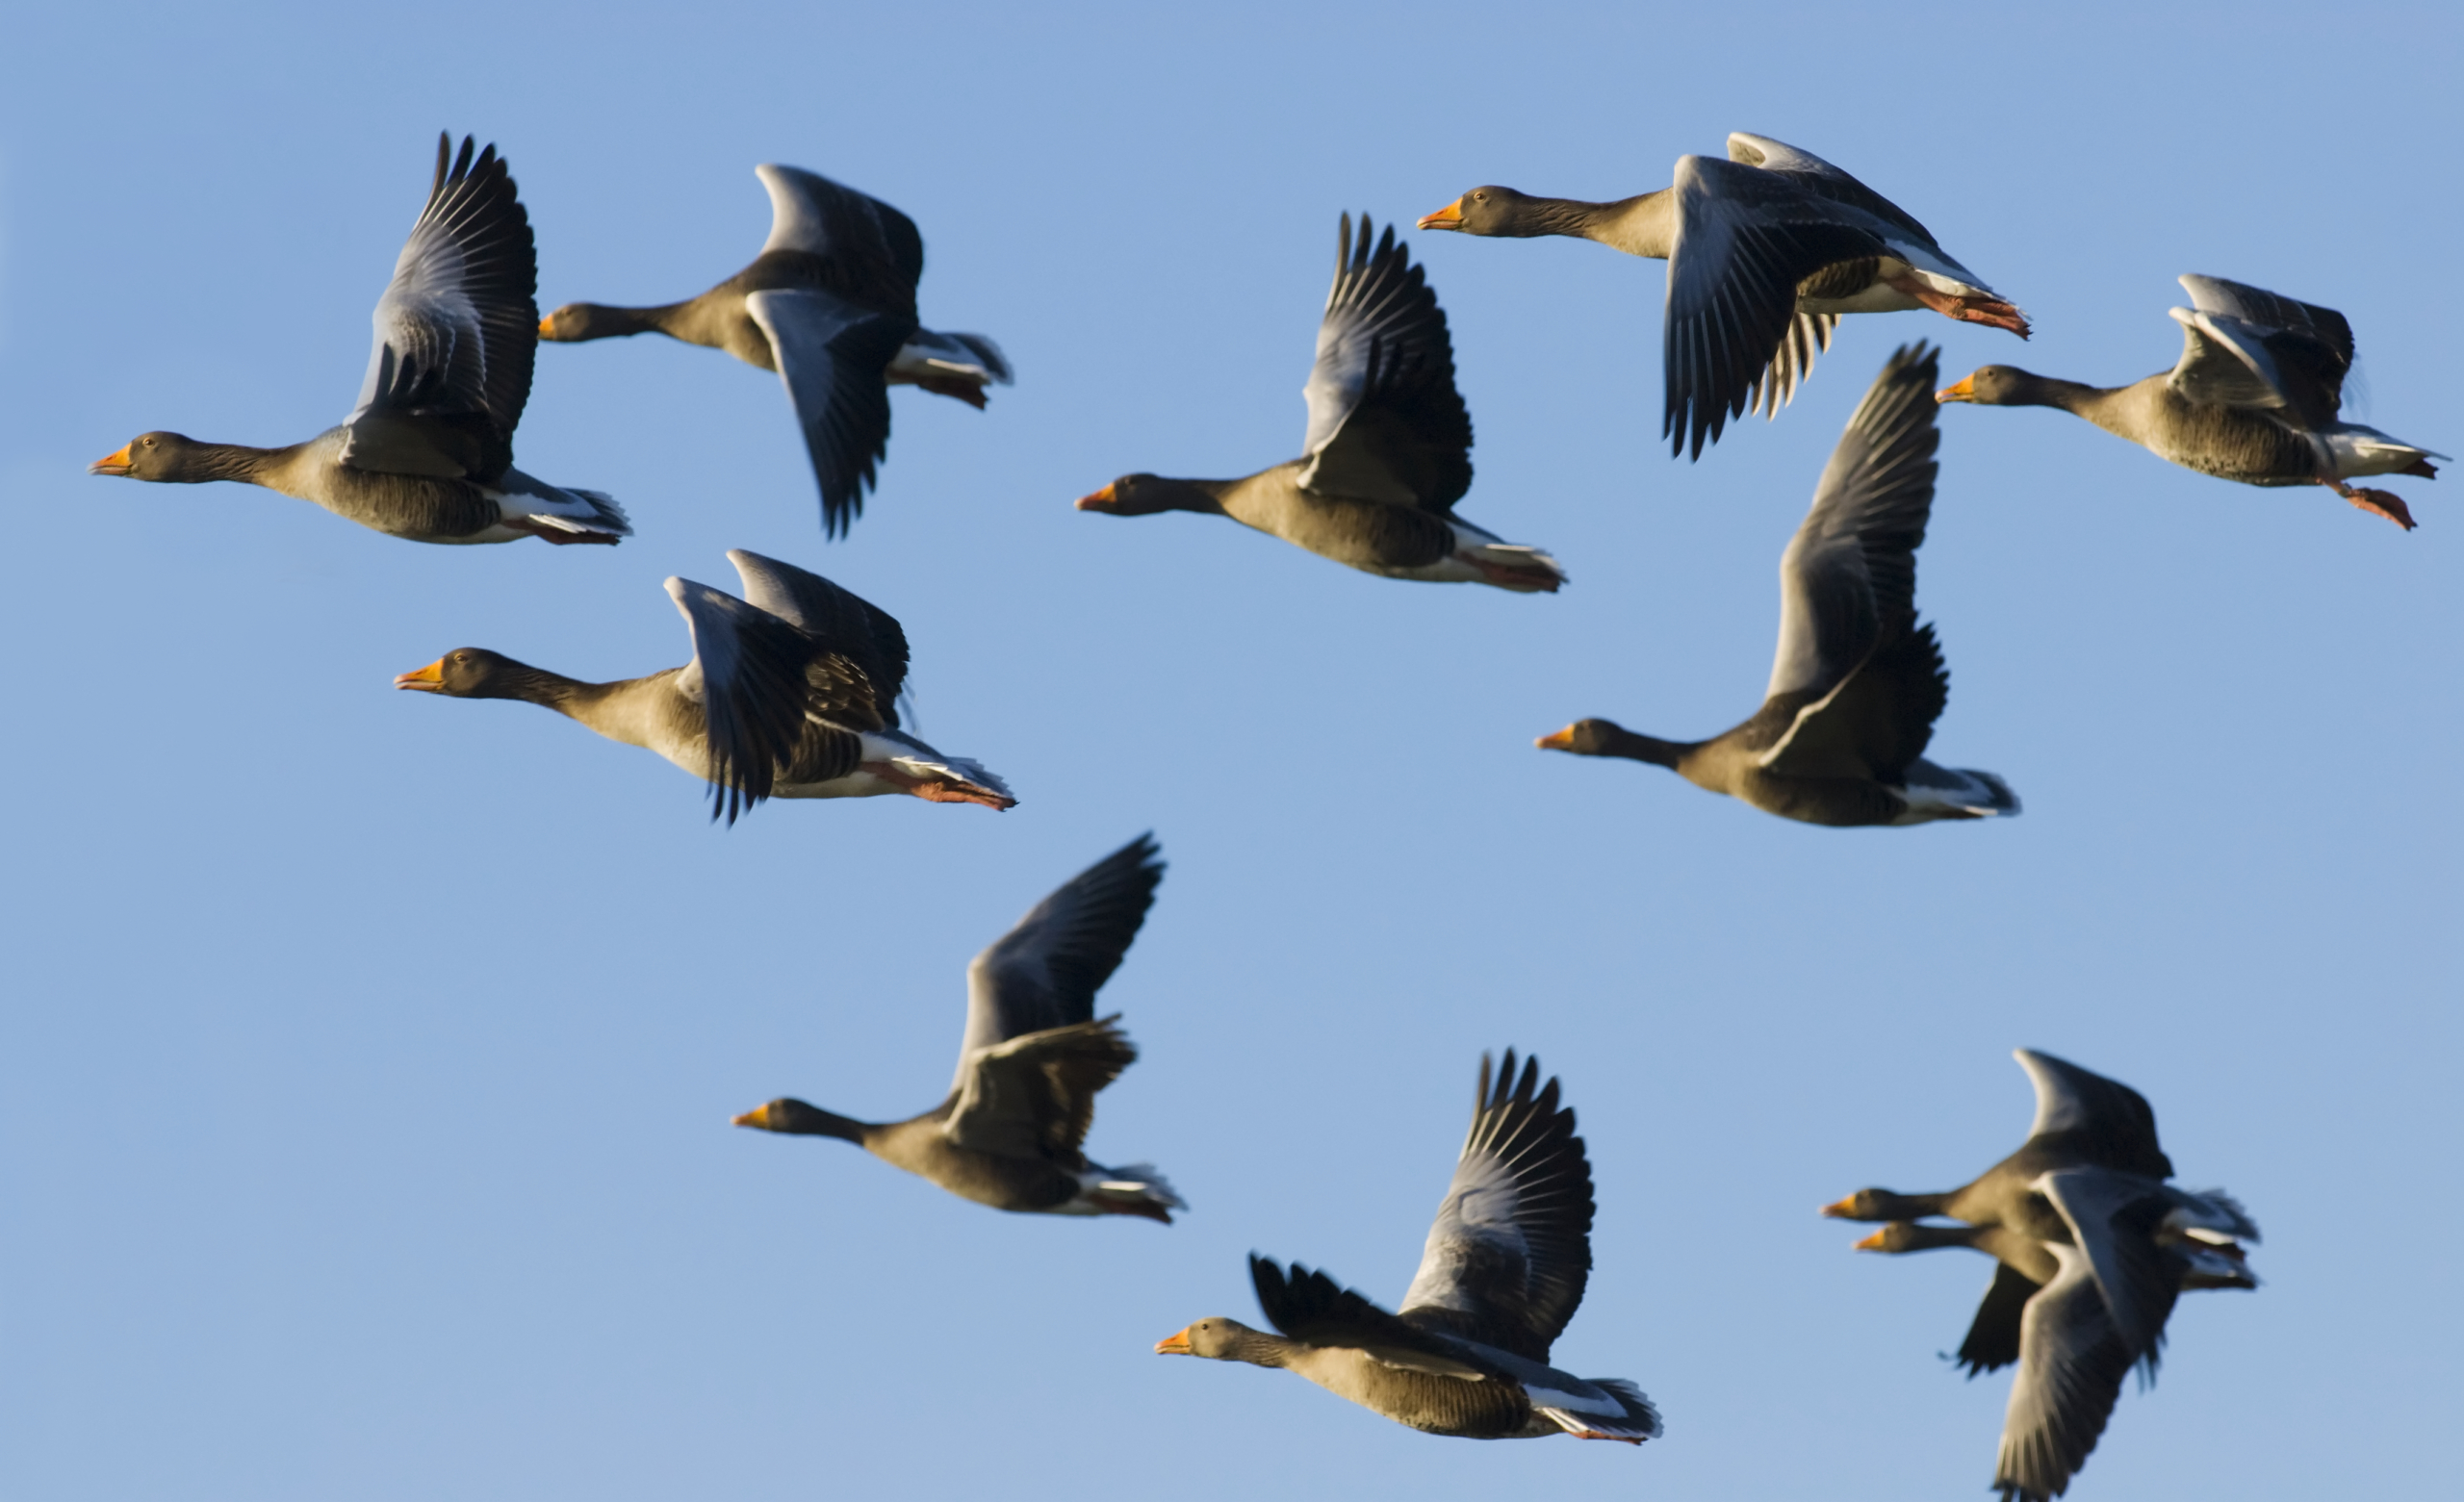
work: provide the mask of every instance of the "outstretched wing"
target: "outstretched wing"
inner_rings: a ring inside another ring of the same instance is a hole
[[[1674,452],[1699,455],[1707,442],[1716,442],[1729,419],[1742,415],[1797,318],[1797,286],[1802,280],[1831,264],[1894,253],[1858,208],[1807,191],[1779,172],[1689,154],[1678,161],[1673,185],[1679,230],[1671,252],[1664,329],[1664,437],[1671,439]]]
[[[2317,428],[2334,420],[2340,410],[2342,387],[2356,353],[2349,325],[2341,313],[2219,278],[2186,274],[2178,280],[2191,294],[2194,308],[2168,310],[2185,330],[2185,349],[2169,379],[2173,388],[2192,400],[2221,405],[2269,409],[2289,408],[2304,427]]]
[[[1340,220],[1338,267],[1318,338],[1316,364],[1304,391],[1310,413],[1299,484],[1317,493],[1445,512],[1470,488],[1471,419],[1456,387],[1447,319],[1424,277],[1388,225],[1373,248],[1372,222],[1364,216],[1355,241],[1348,213]]]
[[[747,311],[770,342],[775,361],[805,439],[821,496],[825,536],[841,537],[861,510],[863,495],[876,482],[876,466],[885,458],[890,423],[890,403],[883,372],[913,328],[912,321],[871,312],[818,288],[754,292],[745,297]]]
[[[1537,1058],[1526,1062],[1518,1078],[1515,1054],[1508,1049],[1493,1084],[1488,1058],[1483,1055],[1474,1119],[1451,1182],[1426,1239],[1423,1260],[1402,1301],[1400,1319],[1542,1362],[1582,1298],[1591,1263],[1588,1236],[1594,1207],[1587,1160],[1572,1109],[1560,1109],[1557,1081],[1541,1085]]]
[[[1261,1309],[1270,1323],[1287,1337],[1315,1346],[1357,1349],[1391,1367],[1463,1380],[1483,1380],[1490,1374],[1453,1340],[1384,1311],[1357,1292],[1344,1288],[1322,1273],[1293,1263],[1288,1276],[1274,1261],[1252,1254],[1248,1261]]]
[[[888,728],[898,725],[894,704],[908,675],[910,649],[898,621],[855,594],[807,571],[741,548],[726,554],[740,575],[746,601],[793,624],[816,640],[822,651],[842,659],[864,677],[873,710]]]
[[[2048,1054],[2021,1048],[2013,1055],[2030,1078],[2038,1101],[2028,1138],[2032,1145],[2054,1139],[2067,1157],[2092,1164],[2159,1180],[2169,1179],[2174,1170],[2160,1146],[2152,1107],[2143,1095],[2130,1087]]]
[[[1780,566],[1782,607],[1779,640],[1766,697],[1794,692],[1824,695],[1865,659],[1887,630],[1903,629],[1913,618],[1915,553],[1925,535],[1937,478],[1938,350],[1922,343],[1896,349],[1854,414],[1825,469],[1808,515],[1786,548]]]
[[[1142,834],[1051,892],[1006,933],[976,956],[968,968],[969,1014],[962,1044],[958,1083],[963,1085],[975,1055],[1020,1035],[1087,1021],[1091,1015],[1094,995],[1117,968],[1144,920],[1165,869],[1152,834]]]
[[[2026,1305],[2021,1321],[2018,1368],[2008,1402],[1995,1480],[2006,1501],[2045,1502],[2061,1494],[2095,1445],[2135,1358],[2115,1324],[2084,1258],[2076,1248],[2053,1244],[2061,1271]]]
[[[972,1053],[964,1058],[956,1087],[957,1101],[941,1131],[957,1146],[1012,1158],[1041,1158],[1074,1170],[1084,1165],[1081,1144],[1091,1125],[1095,1095],[1134,1061],[1138,1056],[1114,1016],[1029,1033]]]
[[[511,462],[510,440],[526,403],[537,342],[536,264],[532,232],[508,169],[492,145],[474,157],[474,140],[467,136],[456,158],[442,135],[431,194],[398,261],[395,275],[373,312],[374,337],[369,368],[349,426],[344,461],[361,469],[449,476],[499,472]],[[398,419],[436,419],[484,435],[487,457],[475,463],[459,448],[433,450]]]
[[[808,700],[808,669],[814,653],[811,640],[789,624],[709,586],[672,576],[664,586],[690,627],[695,655],[674,680],[679,692],[701,705],[706,720],[714,820],[724,816],[729,824],[771,794],[778,766],[792,751],[805,726]]]
[[[828,285],[864,309],[898,317],[912,324],[916,318],[915,293],[924,267],[923,243],[913,220],[892,206],[818,174],[792,166],[765,163],[755,169],[771,198],[774,219],[763,252],[785,250],[816,255],[829,262]]]

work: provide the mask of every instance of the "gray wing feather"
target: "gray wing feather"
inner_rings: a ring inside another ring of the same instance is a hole
[[[1531,1058],[1517,1077],[1515,1054],[1508,1050],[1492,1086],[1488,1058],[1482,1060],[1475,1116],[1451,1181],[1426,1238],[1424,1257],[1400,1308],[1400,1318],[1542,1362],[1582,1298],[1591,1263],[1588,1235],[1594,1210],[1588,1164],[1571,1109],[1560,1109],[1557,1081],[1539,1087],[1539,1061]]]
[[[1995,1479],[2005,1498],[2047,1499],[2059,1495],[2092,1451],[2104,1427],[2134,1358],[2114,1323],[2083,1256],[2074,1247],[2053,1246],[2062,1268],[2053,1281],[2029,1300],[2022,1314],[2018,1367],[2008,1401]]]
[[[1938,376],[1938,351],[1922,343],[1896,350],[1853,415],[1823,473],[1813,502],[1781,562],[1782,624],[1767,697],[1795,692],[1825,696],[1862,662],[1886,631],[1912,621],[1915,555],[1927,528],[1937,477],[1938,407],[1931,395]]]
[[[1880,232],[1886,227],[1868,211],[1808,191],[1782,174],[1731,162],[1689,155],[1678,161],[1673,183],[1679,228],[1670,257],[1664,326],[1664,434],[1681,453],[1716,440],[1730,419],[1743,414],[1795,322],[1798,283],[1828,265],[1892,252]]]
[[[779,371],[805,438],[821,495],[825,536],[841,536],[861,509],[863,493],[875,483],[877,464],[886,456],[891,407],[882,373],[912,329],[911,323],[865,310],[818,289],[758,291],[746,296],[747,311],[769,339]]]
[[[968,968],[969,1007],[954,1087],[964,1089],[980,1055],[1018,1036],[1090,1020],[1094,995],[1117,968],[1144,920],[1165,869],[1152,836],[1144,833],[1051,892],[1004,935],[977,955]]]
[[[1364,215],[1356,241],[1348,213],[1340,222],[1338,266],[1318,337],[1316,359],[1304,393],[1309,412],[1300,486],[1321,493],[1445,511],[1468,490],[1472,476],[1470,418],[1455,384],[1450,340],[1445,313],[1390,224],[1373,245],[1372,224]]]
[[[2191,401],[2231,407],[2280,409],[2287,405],[2283,374],[2265,342],[2265,331],[2230,315],[2175,308],[2168,313],[2183,326],[2184,347],[2168,384]]]
[[[429,199],[400,253],[394,277],[372,312],[373,341],[369,367],[351,422],[372,414],[483,415],[507,439],[517,426],[527,397],[537,340],[536,264],[532,233],[513,181],[492,145],[473,159],[473,140],[466,137],[457,159],[449,161],[449,138],[440,138],[437,171]]]

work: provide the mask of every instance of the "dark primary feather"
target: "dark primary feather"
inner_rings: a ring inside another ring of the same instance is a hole
[[[1472,478],[1472,427],[1467,408],[1456,387],[1449,328],[1435,294],[1389,224],[1373,244],[1373,224],[1364,214],[1355,240],[1348,213],[1340,222],[1338,267],[1321,327],[1317,358],[1306,392],[1310,407],[1302,484],[1311,490],[1446,512],[1468,491]]]
[[[700,702],[705,717],[713,817],[730,823],[771,795],[781,764],[790,757],[804,732],[811,700],[808,671],[815,653],[813,640],[785,622],[712,588],[674,579],[669,587],[692,628],[696,657],[678,675],[678,689]]]
[[[1914,614],[1915,552],[1924,540],[1937,480],[1938,351],[1923,343],[1897,348],[1852,416],[1825,469],[1807,517],[1788,546],[1782,563],[1782,622],[1769,695],[1802,691],[1820,696],[1869,656],[1880,643],[1912,627]]]
[[[969,1014],[962,1044],[961,1074],[975,1052],[1026,1033],[1086,1021],[1092,1015],[1093,996],[1116,970],[1143,922],[1166,868],[1151,834],[1142,834],[1047,895],[1010,930],[976,956],[968,970]]]
[[[886,458],[891,417],[889,395],[881,374],[915,327],[911,321],[867,313],[852,302],[818,290],[770,290],[747,294],[746,310],[766,335],[805,439],[821,497],[825,536],[842,537],[861,511],[864,494],[876,484],[878,465]]]
[[[1472,1126],[1399,1315],[1404,1321],[1546,1363],[1552,1346],[1581,1302],[1592,1261],[1588,1240],[1595,1207],[1587,1161],[1572,1109],[1560,1107],[1558,1081],[1541,1083],[1538,1059],[1526,1061],[1518,1076],[1516,1055],[1508,1049],[1494,1081],[1483,1056]]]
[[[466,136],[457,158],[450,155],[449,136],[441,136],[432,192],[402,251],[394,277],[376,309],[377,340],[361,406],[393,413],[429,415],[483,414],[507,444],[526,405],[537,344],[536,262],[532,232],[509,172],[493,144],[474,158],[474,140]]]
[[[1885,253],[1883,242],[1867,231],[1823,221],[1761,223],[1731,219],[1707,237],[1690,221],[1672,258],[1664,330],[1665,396],[1663,437],[1671,440],[1673,453],[1699,455],[1707,442],[1717,442],[1730,419],[1747,412],[1761,379],[1797,317],[1796,289],[1801,281],[1834,263]],[[1716,278],[1685,276],[1688,250],[1720,256],[1724,264]]]
[[[1271,1260],[1252,1254],[1248,1261],[1260,1306],[1270,1323],[1286,1337],[1313,1345],[1362,1350],[1389,1365],[1439,1375],[1470,1378],[1484,1375],[1484,1367],[1455,1342],[1385,1311],[1355,1291],[1344,1288],[1322,1273],[1293,1262],[1288,1275]]]
[[[2041,1286],[2006,1263],[1996,1262],[1993,1280],[1955,1358],[1969,1378],[2011,1364],[2019,1359],[2025,1306]]]

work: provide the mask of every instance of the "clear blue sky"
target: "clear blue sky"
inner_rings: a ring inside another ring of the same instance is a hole
[[[2050,1049],[2144,1090],[2186,1184],[2230,1187],[2267,1230],[2260,1292],[2186,1299],[2160,1387],[2126,1394],[2075,1498],[2417,1496],[2451,1483],[2460,1323],[2436,1264],[2455,1242],[2460,475],[2398,483],[2424,523],[2409,537],[2319,491],[2258,491],[2194,476],[2054,412],[1951,409],[1919,590],[1956,675],[1934,754],[2006,775],[2028,809],[2004,825],[1835,832],[1777,822],[1648,768],[1539,753],[1529,740],[1587,713],[1670,736],[1714,733],[1756,706],[1776,629],[1775,565],[1845,417],[1895,343],[1942,340],[1946,375],[1993,360],[2109,383],[2170,366],[2178,272],[2221,274],[2343,309],[2359,335],[2371,422],[2464,455],[2454,298],[2457,22],[2443,7],[2061,8],[1852,18],[1827,8],[1466,7],[480,6],[90,6],[15,15],[0,71],[0,485],[10,519],[8,733],[0,736],[0,1491],[28,1502],[1175,1494],[1972,1498],[1989,1480],[2005,1386],[1945,1367],[1989,1271],[1980,1258],[1861,1258],[1814,1207],[1860,1184],[1945,1187],[2016,1145],[2031,1108],[2012,1046]],[[1219,521],[1081,516],[1070,500],[1124,471],[1237,475],[1291,456],[1340,210],[1407,221],[1478,182],[1604,199],[1651,189],[1736,128],[1805,145],[1888,193],[2038,321],[2034,344],[1923,315],[1852,318],[1794,409],[1683,465],[1658,442],[1660,267],[1582,243],[1412,236],[1449,312],[1478,442],[1467,517],[1561,558],[1575,582],[1556,598],[1373,580]],[[1020,372],[985,414],[906,391],[883,484],[849,542],[829,546],[777,381],[716,353],[653,340],[544,350],[518,451],[533,473],[619,495],[639,534],[617,549],[418,547],[259,490],[106,482],[82,468],[145,428],[278,445],[343,417],[441,127],[500,143],[538,227],[541,302],[682,298],[740,267],[767,229],[756,162],[804,164],[891,200],[924,229],[926,320],[1000,339]],[[1597,1268],[1560,1363],[1640,1382],[1668,1418],[1657,1444],[1478,1444],[1420,1437],[1279,1374],[1151,1357],[1150,1342],[1201,1314],[1253,1315],[1243,1254],[1301,1258],[1389,1302],[1402,1291],[1462,1134],[1478,1054],[1536,1050],[1578,1107],[1598,1182]],[[813,567],[896,613],[914,644],[922,730],[1009,777],[1020,808],[778,804],[721,831],[690,778],[532,708],[397,695],[388,678],[464,644],[602,678],[683,659],[665,574],[727,583],[731,546]],[[963,962],[1055,882],[1151,826],[1172,865],[1149,925],[1108,991],[1145,1056],[1100,1103],[1091,1151],[1162,1165],[1194,1207],[1179,1226],[1000,1216],[831,1144],[731,1131],[728,1116],[781,1092],[878,1120],[934,1105],[962,1029]]]

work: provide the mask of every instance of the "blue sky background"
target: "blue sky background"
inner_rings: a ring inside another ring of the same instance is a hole
[[[16,13],[0,65],[0,480],[12,529],[0,839],[0,1492],[35,1499],[657,1499],[756,1495],[1417,1496],[1974,1497],[1989,1478],[2006,1385],[1945,1366],[1989,1273],[1982,1258],[1859,1258],[1814,1207],[1861,1184],[1946,1187],[2017,1144],[2031,1105],[2012,1046],[2050,1049],[2144,1090],[2186,1184],[2230,1187],[2267,1229],[2260,1292],[2186,1299],[2160,1387],[2125,1396],[2074,1497],[2423,1495],[2451,1481],[2460,1322],[2435,1264],[2463,1233],[2454,1177],[2458,477],[2397,483],[2424,523],[2409,537],[2317,490],[2259,491],[2198,477],[2053,412],[1950,409],[1919,588],[1956,675],[1935,756],[2006,775],[2028,810],[2005,825],[1836,832],[1778,822],[1649,768],[1541,754],[1529,740],[1587,713],[1675,737],[1715,733],[1755,708],[1776,629],[1775,564],[1845,418],[1894,344],[1941,340],[1946,378],[1991,360],[2112,384],[2171,365],[2179,272],[2219,273],[2343,309],[2359,335],[2370,422],[2464,455],[2453,299],[2457,22],[2440,6],[2066,7],[1844,20],[1836,8],[1512,7],[478,6],[90,6]],[[1468,518],[1559,556],[1575,582],[1554,598],[1371,579],[1219,521],[1080,516],[1070,500],[1125,471],[1238,475],[1292,455],[1340,210],[1406,221],[1483,181],[1600,199],[1649,190],[1737,128],[1803,144],[1892,196],[2038,321],[2034,344],[1923,315],[1852,318],[1794,408],[1683,465],[1658,442],[1660,267],[1582,243],[1412,236],[1449,312],[1478,442]],[[1020,372],[986,413],[903,391],[885,482],[848,543],[824,545],[808,467],[773,376],[656,339],[544,350],[518,451],[529,471],[618,494],[639,531],[618,549],[418,547],[255,489],[106,483],[81,468],[145,428],[280,445],[342,418],[441,127],[500,144],[538,228],[541,303],[680,299],[736,270],[767,230],[756,162],[803,164],[898,203],[927,236],[926,321],[999,338]],[[1536,1050],[1578,1107],[1597,1178],[1596,1271],[1559,1363],[1641,1383],[1668,1418],[1658,1444],[1476,1444],[1418,1436],[1276,1373],[1151,1357],[1150,1342],[1205,1313],[1254,1318],[1242,1254],[1305,1259],[1387,1302],[1400,1296],[1457,1149],[1480,1051]],[[905,622],[925,734],[1005,774],[1021,807],[779,803],[718,830],[690,778],[532,708],[397,695],[388,677],[465,644],[603,678],[682,660],[667,573],[732,586],[731,546],[815,568]],[[1100,1103],[1092,1154],[1160,1163],[1194,1207],[1179,1226],[1000,1216],[844,1149],[730,1130],[728,1116],[781,1092],[880,1120],[934,1105],[962,1028],[963,962],[1053,884],[1151,826],[1172,865],[1148,927],[1109,989],[1144,1057]]]

